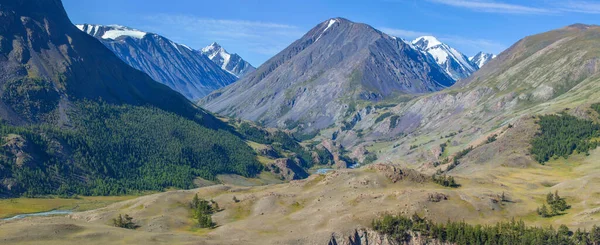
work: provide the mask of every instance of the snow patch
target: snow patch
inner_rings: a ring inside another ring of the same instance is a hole
[[[444,64],[448,59],[448,53],[443,50],[439,48],[437,48],[428,50],[427,51],[430,55],[434,57],[434,58],[438,64]]]
[[[170,43],[181,55],[182,53],[179,48],[177,44],[172,41],[169,40]]]
[[[118,25],[109,25],[111,29],[106,31],[101,38],[106,39],[112,39],[114,40],[122,36],[126,36],[138,39],[141,39],[148,33]]]
[[[338,20],[336,19],[330,19],[327,26],[321,33],[317,38],[315,41],[316,42],[321,38],[323,34],[335,24]]]
[[[423,49],[429,49],[439,45],[442,45],[442,41],[441,43],[436,37],[430,36],[423,36],[418,38],[413,41],[413,44],[415,44],[420,41],[425,41],[427,46]]]
[[[182,44],[180,44],[181,46],[189,50],[190,51],[192,51],[192,47],[191,49],[189,46]]]
[[[337,22],[337,21],[336,19],[333,19],[329,20],[328,26],[324,29],[323,33],[327,31],[331,26]]]

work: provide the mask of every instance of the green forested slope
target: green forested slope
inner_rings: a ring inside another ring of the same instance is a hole
[[[114,195],[143,190],[161,190],[168,187],[187,188],[193,187],[192,181],[196,176],[211,179],[218,173],[233,173],[245,176],[255,176],[262,168],[250,147],[242,140],[228,131],[221,129],[209,129],[191,120],[155,108],[124,105],[118,106],[93,102],[79,102],[71,115],[73,128],[60,128],[53,126],[34,126],[18,127],[5,125],[1,126],[2,145],[0,160],[0,178],[6,183],[0,191],[4,195],[72,194],[95,195]]]

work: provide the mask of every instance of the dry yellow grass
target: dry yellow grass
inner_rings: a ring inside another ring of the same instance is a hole
[[[109,196],[107,197],[83,197],[76,199],[52,198],[22,198],[0,199],[0,218],[5,218],[17,215],[18,214],[43,212],[53,210],[69,210],[82,211],[94,209],[106,206],[112,203],[135,198],[137,196]]]

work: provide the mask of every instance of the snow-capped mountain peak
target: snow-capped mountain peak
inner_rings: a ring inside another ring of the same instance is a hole
[[[469,56],[469,60],[480,68],[482,67],[491,60],[495,58],[497,56],[495,55],[490,53],[486,53],[480,52],[475,55],[476,56],[470,57]]]
[[[228,64],[231,58],[231,54],[230,54],[221,46],[218,43],[214,42],[212,44],[202,49],[202,53],[203,53],[209,57],[210,59],[214,61],[213,59],[217,58],[221,59],[221,61],[216,63],[223,63],[219,65],[224,65]],[[226,68],[221,67],[224,69]]]
[[[218,43],[214,42],[210,44],[210,45],[203,48],[200,50],[204,53],[212,52],[221,50],[225,51],[224,50]]]
[[[142,31],[127,27],[119,25],[100,25],[84,24],[82,25],[76,25],[79,29],[87,33],[92,36],[99,38],[106,39],[110,39],[114,40],[118,38],[123,36],[130,37],[138,39],[142,39],[147,33]]]
[[[226,51],[222,46],[215,42],[213,43],[203,48],[202,48],[201,52],[222,68],[224,70],[236,76],[236,77],[240,77],[256,69],[236,54],[231,54]]]
[[[469,76],[478,69],[477,65],[473,64],[468,57],[455,49],[440,41],[436,37],[430,36],[424,36],[416,39],[412,42],[413,46],[422,51],[427,53],[432,56],[435,60],[446,72],[450,76],[455,80],[460,80]]]
[[[416,45],[419,44],[419,46],[423,48],[424,49],[429,49],[443,44],[443,43],[439,41],[436,37],[432,36],[423,36],[414,40],[412,43]]]

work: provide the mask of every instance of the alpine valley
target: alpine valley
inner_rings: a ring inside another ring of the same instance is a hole
[[[1,244],[383,244],[600,244],[600,149],[600,25],[574,24],[523,38],[498,55],[482,52],[469,57],[434,36],[424,36],[408,41],[385,33],[369,25],[338,17],[324,20],[257,68],[215,42],[198,51],[159,35],[117,25],[72,25],[60,0],[13,0],[0,3],[0,218],[0,240]]]

